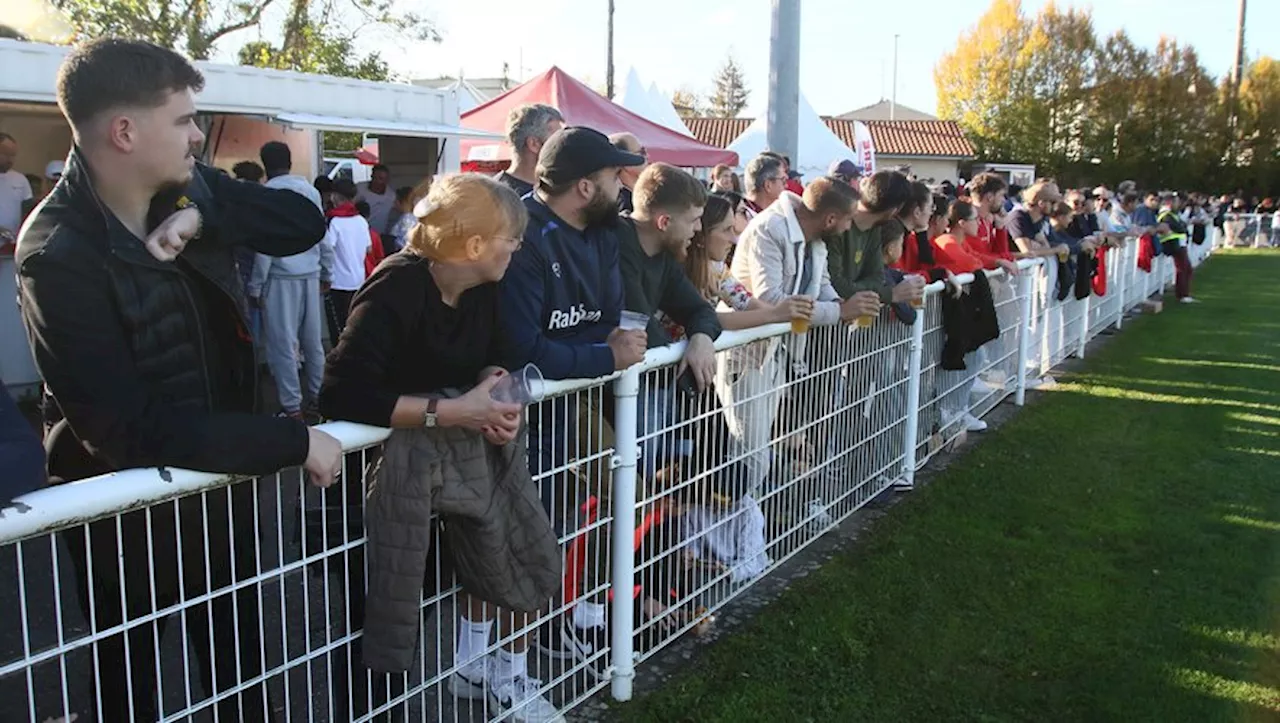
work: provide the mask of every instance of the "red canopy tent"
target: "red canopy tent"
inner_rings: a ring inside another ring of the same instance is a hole
[[[721,163],[737,166],[737,153],[705,144],[650,121],[605,98],[554,65],[543,74],[462,115],[460,123],[463,127],[505,134],[508,114],[512,108],[525,103],[543,103],[558,108],[569,125],[590,127],[607,134],[626,131],[634,134],[644,146],[651,161],[664,162],[683,167],[709,167]],[[469,164],[482,165],[510,160],[510,148],[504,143],[463,139],[460,145],[463,167]]]

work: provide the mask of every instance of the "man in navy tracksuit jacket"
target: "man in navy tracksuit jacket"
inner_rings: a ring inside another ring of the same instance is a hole
[[[503,330],[510,369],[533,362],[547,379],[591,378],[607,375],[642,361],[648,339],[644,330],[624,331],[617,328],[625,299],[620,269],[617,202],[622,168],[644,164],[644,157],[615,148],[603,134],[589,128],[567,127],[551,135],[541,149],[537,166],[538,188],[524,199],[530,218],[520,250],[515,253],[501,284],[503,297]],[[610,443],[600,437],[604,412],[599,395],[581,394],[547,400],[529,414],[529,465],[534,476],[563,467],[574,457],[580,459]],[[574,613],[538,641],[554,655],[588,660],[607,642],[603,600],[575,605]],[[607,500],[610,482],[605,464],[584,465],[585,479],[563,472],[539,481],[542,498],[555,527],[575,529],[577,508],[584,496],[571,480],[585,486],[587,495]],[[587,589],[600,588],[608,566],[585,571]],[[586,546],[607,551],[608,539],[597,531],[587,535]]]

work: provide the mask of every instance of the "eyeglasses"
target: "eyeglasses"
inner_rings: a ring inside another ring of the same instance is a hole
[[[787,179],[787,176],[783,175],[781,176],[775,176],[768,179],[768,180],[773,181],[780,181],[785,183]]]

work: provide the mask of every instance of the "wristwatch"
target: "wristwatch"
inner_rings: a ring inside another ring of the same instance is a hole
[[[186,196],[180,196],[174,206],[177,211],[185,210],[189,208],[194,210],[197,215],[197,229],[192,238],[200,238],[203,231],[203,215],[197,205]]]
[[[437,408],[439,400],[435,398],[429,400],[423,415],[423,427],[429,429],[436,428],[438,424],[437,412]]]

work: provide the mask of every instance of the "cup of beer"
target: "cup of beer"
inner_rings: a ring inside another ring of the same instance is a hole
[[[1057,252],[1058,259],[1062,262],[1066,262],[1069,257],[1069,250],[1064,249]]]
[[[874,325],[875,317],[874,315],[863,315],[856,318],[855,323],[855,327],[860,328],[870,328]]]
[[[791,331],[793,334],[802,335],[807,333],[810,328],[810,318],[793,316],[791,320]],[[811,297],[805,296],[804,298],[812,300]]]

